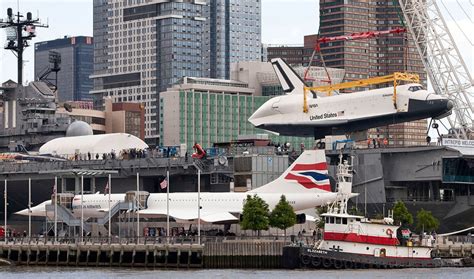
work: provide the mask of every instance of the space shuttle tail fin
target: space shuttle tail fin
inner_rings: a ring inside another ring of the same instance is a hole
[[[303,94],[305,85],[303,80],[283,59],[279,58],[275,58],[271,60],[271,62],[274,70],[282,87],[284,92],[288,94]]]

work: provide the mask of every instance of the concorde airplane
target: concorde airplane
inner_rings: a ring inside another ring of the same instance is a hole
[[[308,113],[303,112],[304,92],[304,82],[293,69],[280,58],[270,60],[282,87],[286,94],[272,98],[263,104],[248,120],[255,126],[268,131],[287,136],[296,136],[313,137],[317,139],[323,138],[328,135],[343,135],[376,127],[428,118],[438,119],[449,115],[454,103],[443,97],[427,91],[419,84],[409,84],[397,86],[396,109],[393,102],[394,88],[390,87],[348,94],[344,94],[322,97],[315,94],[308,94]]]
[[[239,220],[239,215],[242,211],[247,195],[257,195],[267,202],[271,210],[284,194],[295,211],[312,208],[330,203],[341,197],[336,192],[332,192],[329,179],[325,154],[323,150],[308,150],[303,152],[295,162],[277,179],[265,185],[245,193],[201,193],[201,208],[200,217],[203,222],[212,223],[235,222]],[[198,193],[169,193],[169,215],[178,222],[190,222],[197,221],[198,215]],[[84,214],[87,218],[103,216],[108,212],[108,195],[98,193],[94,194],[84,195]],[[151,193],[147,200],[145,208],[139,211],[141,217],[161,217],[167,215],[166,193]],[[50,199],[32,208],[31,216],[46,216],[45,205],[51,203]],[[81,215],[81,195],[76,195],[72,201],[73,214],[78,217]],[[112,207],[118,202],[124,200],[125,194],[111,194]],[[16,213],[22,215],[28,215],[28,208]],[[347,188],[343,191],[350,193],[351,189]],[[173,187],[171,180],[168,187]]]

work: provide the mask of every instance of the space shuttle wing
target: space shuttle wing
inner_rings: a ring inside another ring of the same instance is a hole
[[[235,221],[239,219],[227,211],[221,212],[217,212],[201,210],[200,215],[201,221],[209,223],[231,221]],[[179,220],[187,221],[198,220],[198,214],[197,210],[195,211],[184,210],[176,209],[170,209],[169,212],[170,217]],[[138,211],[143,216],[156,217],[166,216],[166,210],[150,208],[146,209]]]

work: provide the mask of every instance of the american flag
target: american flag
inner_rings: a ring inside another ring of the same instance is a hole
[[[29,33],[35,33],[35,26],[33,25],[28,25],[27,27],[26,25],[25,31]]]
[[[165,178],[160,184],[161,189],[165,189],[168,185],[167,181]]]
[[[109,191],[109,184],[107,181],[104,191],[104,195],[106,195]]]

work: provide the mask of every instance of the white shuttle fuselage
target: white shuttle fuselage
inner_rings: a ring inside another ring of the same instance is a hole
[[[371,128],[392,124],[428,118],[439,118],[448,115],[453,107],[453,103],[444,97],[427,92],[420,84],[409,84],[397,86],[396,107],[393,102],[394,88],[390,87],[353,93],[322,97],[308,91],[307,103],[309,112],[303,112],[304,93],[304,84],[300,77],[281,59],[273,59],[272,63],[286,95],[274,97],[262,105],[248,120],[255,126],[281,135],[294,136],[313,136],[320,139],[328,135],[342,135]]]

